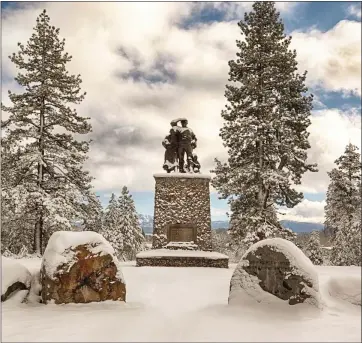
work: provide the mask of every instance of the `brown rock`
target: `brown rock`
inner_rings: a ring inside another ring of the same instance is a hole
[[[117,277],[118,268],[114,262],[114,258],[111,254],[92,253],[90,245],[84,244],[71,249],[71,252],[75,253],[75,257],[71,262],[59,265],[53,275],[46,269],[47,263],[43,263],[41,273],[42,291],[41,295],[44,303],[54,300],[56,304],[65,303],[82,303],[95,302],[109,300],[118,300],[125,301],[126,295],[126,290],[124,281]]]
[[[287,301],[291,305],[302,303],[309,299],[314,301],[317,297],[318,287],[318,277],[310,260],[292,243],[282,239],[277,238],[262,241],[254,245],[243,257],[236,269],[231,280],[230,289],[230,295],[234,290],[243,289],[248,293],[248,288],[250,288],[251,276],[257,278],[258,284],[262,290],[272,294],[281,299]]]
[[[21,282],[16,282],[7,288],[7,289],[4,294],[1,295],[1,302],[3,302],[7,300],[13,293],[22,290],[27,290],[29,289],[26,285]]]
[[[74,296],[75,302],[79,303],[98,302],[101,300],[100,294],[94,290],[90,287],[86,285],[84,285],[76,290],[74,294]]]

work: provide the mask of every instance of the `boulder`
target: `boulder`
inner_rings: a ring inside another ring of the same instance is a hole
[[[253,245],[249,249],[243,256],[235,270],[230,283],[230,290],[229,303],[237,302],[237,298],[248,296],[259,302],[268,301],[274,301],[271,297],[265,294],[265,292],[285,301],[290,305],[307,302],[315,305],[319,304],[318,275],[311,261],[306,257],[302,251],[291,242],[280,238],[272,238],[263,240]]]
[[[53,234],[49,240],[48,244],[43,256],[41,271],[41,295],[43,303],[55,302],[56,304],[67,303],[85,303],[112,300],[125,301],[126,295],[126,288],[123,276],[113,248],[100,234],[88,231],[80,232],[70,232],[58,231]]]
[[[29,271],[25,266],[18,262],[12,259],[8,258],[2,256],[1,260],[2,264],[2,289],[1,302],[5,301],[16,292],[23,290],[29,290],[31,281],[31,275]]]

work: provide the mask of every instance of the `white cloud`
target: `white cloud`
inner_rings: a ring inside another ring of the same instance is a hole
[[[322,109],[324,110],[314,111],[311,120],[312,123],[308,130],[310,133],[309,140],[311,147],[308,153],[309,162],[318,164],[319,171],[316,173],[307,172],[302,179],[302,185],[297,187],[301,191],[312,193],[325,192],[328,186],[329,182],[328,172],[335,167],[334,161],[342,155],[348,143],[357,145],[361,152],[361,111],[357,109],[344,111],[336,109]]]
[[[280,220],[287,220],[301,222],[324,223],[324,208],[326,204],[325,201],[317,202],[319,201],[310,201],[305,199],[292,209],[284,208],[278,211],[284,214],[278,216]]]
[[[320,86],[331,91],[341,91],[361,96],[361,22],[342,20],[326,33],[315,29],[305,32],[295,31],[291,33],[292,37],[291,47],[297,50],[297,57],[299,64],[299,69],[301,72],[308,71],[307,82],[311,87]]]
[[[348,14],[357,18],[361,18],[361,4],[360,2],[352,5],[348,6],[347,11]]]
[[[68,68],[72,73],[81,74],[83,81],[83,88],[87,93],[86,99],[78,108],[80,114],[91,117],[94,142],[91,147],[88,167],[95,178],[94,185],[97,191],[118,189],[125,184],[133,191],[154,189],[153,173],[162,171],[164,149],[160,143],[169,130],[169,122],[176,117],[187,117],[198,138],[199,145],[197,151],[204,173],[214,167],[213,157],[226,158],[226,152],[218,135],[222,122],[220,113],[225,103],[224,91],[228,76],[228,61],[236,57],[235,40],[241,38],[236,21],[194,25],[186,29],[177,24],[201,10],[200,4],[178,2],[174,3],[66,2],[28,3],[22,10],[4,12],[2,22],[3,100],[7,102],[6,93],[9,88],[14,90],[15,84],[9,80],[15,76],[16,69],[6,57],[17,50],[17,42],[26,42],[42,8],[46,7],[53,25],[60,27],[61,37],[66,37],[66,50],[74,57]],[[308,79],[329,89],[355,89],[360,82],[360,66],[354,65],[357,59],[354,48],[359,33],[360,23],[342,21],[332,30],[325,33],[314,31],[294,35],[301,66],[310,71]],[[324,111],[311,122],[311,159],[318,162],[323,172],[304,177],[304,188],[313,191],[325,191],[328,179],[324,170],[329,170],[346,145],[352,133],[354,142],[360,138],[360,127],[355,128],[339,110]],[[211,3],[239,16],[251,3]],[[277,3],[277,7],[284,13],[291,13],[294,5]],[[341,71],[325,67],[333,64],[334,51],[343,51],[336,55]],[[124,77],[131,74],[142,80],[137,81]],[[146,80],[157,79],[163,82],[151,83]]]
[[[213,220],[218,219],[225,219],[227,216],[228,209],[223,209],[219,208],[211,207],[211,215],[213,219]]]
[[[213,157],[224,152],[218,133],[221,122],[220,111],[224,104],[224,86],[226,82],[228,69],[227,61],[235,55],[234,47],[239,29],[235,23],[216,23],[209,26],[203,25],[187,30],[176,26],[192,9],[188,3],[146,3],[44,3],[54,25],[61,28],[61,36],[66,38],[66,50],[74,57],[69,66],[70,72],[82,74],[83,88],[87,93],[86,99],[78,108],[80,114],[90,116],[95,138],[90,151],[89,168],[96,179],[94,185],[97,190],[117,188],[121,182],[134,190],[153,190],[153,180],[152,173],[161,171],[164,150],[160,143],[169,130],[169,122],[176,117],[187,116],[199,139],[198,155],[205,171],[211,168]],[[2,50],[4,74],[13,77],[16,69],[5,57],[17,50],[16,43],[27,41],[40,9],[32,5],[21,11],[10,12],[3,18],[3,43]],[[137,72],[149,78],[166,68],[177,77],[176,81],[154,84],[139,82],[117,76],[132,72]],[[122,131],[123,126],[136,128],[139,135],[140,145],[132,141],[132,134]],[[13,88],[13,84],[5,83],[3,89]],[[230,38],[224,42],[223,37]]]

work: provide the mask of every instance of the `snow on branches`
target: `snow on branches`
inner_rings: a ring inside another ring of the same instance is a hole
[[[22,232],[29,232],[27,240],[33,240],[33,250],[41,254],[48,239],[53,231],[70,229],[72,220],[86,217],[82,204],[89,198],[91,177],[87,171],[83,170],[83,165],[87,158],[89,142],[75,139],[75,134],[87,134],[92,130],[87,118],[79,116],[71,104],[79,104],[86,94],[81,92],[81,80],[79,75],[70,75],[66,68],[72,57],[64,52],[65,40],[59,39],[59,30],[50,24],[50,19],[45,10],[37,18],[33,33],[26,44],[18,43],[19,51],[9,57],[19,71],[15,79],[23,91],[18,94],[8,91],[12,106],[2,106],[2,110],[8,115],[8,119],[1,122],[3,136],[2,145],[2,172],[3,188],[2,199],[6,201],[4,217],[9,218],[14,214],[15,226],[8,221],[3,222],[3,229],[9,237]],[[17,194],[22,194],[20,202]]]
[[[361,265],[361,156],[358,151],[358,147],[351,144],[348,144],[343,155],[335,161],[336,167],[329,172],[330,182],[328,189],[325,210],[325,224],[326,232],[332,236],[334,245],[331,258],[334,265]]]
[[[237,42],[237,59],[229,62],[229,82],[226,86],[225,96],[227,104],[221,114],[224,121],[220,134],[229,155],[228,162],[222,163],[216,159],[215,177],[212,182],[223,198],[229,200],[231,211],[231,233],[236,241],[245,240],[248,245],[263,239],[276,236],[292,239],[294,235],[282,228],[277,219],[277,206],[295,207],[303,198],[303,194],[292,188],[293,184],[300,184],[302,175],[307,171],[316,171],[316,165],[307,164],[307,151],[310,147],[307,129],[310,124],[309,118],[312,105],[312,95],[306,95],[307,89],[305,85],[306,73],[302,75],[297,73],[296,52],[288,49],[292,38],[285,36],[283,24],[273,2],[255,2],[252,12],[245,14],[245,19],[238,24],[245,39]]]

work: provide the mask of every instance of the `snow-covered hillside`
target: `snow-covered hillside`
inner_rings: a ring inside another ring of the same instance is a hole
[[[72,341],[149,341],[224,341],[263,341],[336,342],[361,341],[361,308],[339,299],[334,300],[328,297],[329,280],[338,278],[342,282],[351,278],[360,278],[361,267],[317,267],[321,288],[325,293],[326,304],[322,311],[310,308],[291,306],[290,311],[282,312],[272,307],[246,305],[240,308],[227,305],[229,293],[229,284],[235,265],[228,269],[198,268],[135,267],[132,263],[123,264],[123,272],[127,286],[127,303],[110,302],[100,303],[63,305],[19,304],[15,297],[2,304],[2,340],[20,342],[33,341]],[[33,273],[40,268],[40,259],[19,260]]]

